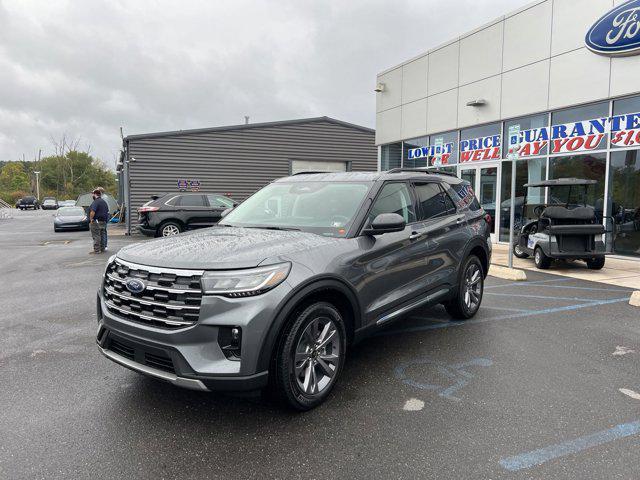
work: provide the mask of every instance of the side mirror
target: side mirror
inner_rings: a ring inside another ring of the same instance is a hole
[[[221,212],[221,218],[223,218],[229,214],[233,209],[234,208],[228,208]]]
[[[406,223],[403,217],[395,213],[386,213],[382,214],[379,214],[371,223],[370,227],[364,230],[362,234],[369,235],[380,235],[388,233],[403,231],[406,227]]]

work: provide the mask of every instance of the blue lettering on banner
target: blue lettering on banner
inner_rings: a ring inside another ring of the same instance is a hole
[[[611,10],[594,23],[585,36],[585,43],[588,48],[595,53],[610,56],[637,55],[640,51],[640,0],[629,0]]]
[[[493,135],[491,136],[483,137],[460,141],[460,163],[493,160],[498,160],[501,156],[501,135]]]
[[[424,158],[430,159],[429,160],[432,165],[435,156],[440,158],[439,164],[444,165],[450,164],[449,163],[450,158],[453,151],[453,143],[448,143],[441,145],[434,145],[426,146],[410,149],[408,150],[407,159],[412,160]]]

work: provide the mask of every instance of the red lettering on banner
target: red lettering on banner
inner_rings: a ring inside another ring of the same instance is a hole
[[[572,152],[574,151],[581,150],[585,142],[584,138],[582,137],[574,137],[576,138],[572,138],[568,141],[566,146],[568,151]]]
[[[541,153],[542,149],[547,145],[547,141],[535,141],[537,142],[533,142],[533,150],[531,154],[533,156],[535,156]]]
[[[599,134],[595,135],[589,135],[585,143],[585,149],[587,150],[591,150],[596,149],[602,140],[604,138],[605,134]]]
[[[465,151],[461,152],[461,163],[467,162],[471,160],[471,156],[472,152],[470,151]]]

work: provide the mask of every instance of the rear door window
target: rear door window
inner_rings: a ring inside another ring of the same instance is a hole
[[[416,216],[415,209],[410,191],[405,183],[388,183],[382,189],[376,199],[370,211],[368,219],[371,223],[375,217],[384,213],[395,213],[403,217],[407,224],[416,222]]]
[[[204,197],[201,195],[182,195],[176,205],[183,207],[205,207],[205,202]]]
[[[455,213],[455,206],[453,202],[446,192],[442,189],[440,185],[436,183],[417,183],[415,187],[416,192],[420,206],[420,220],[425,220],[450,214]]]
[[[214,208],[233,208],[233,201],[226,197],[218,195],[210,194],[206,194],[210,206]]]

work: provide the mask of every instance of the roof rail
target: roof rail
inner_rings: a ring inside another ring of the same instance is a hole
[[[454,173],[442,170],[429,170],[417,168],[395,168],[383,173],[391,173],[389,174],[398,173],[411,172],[415,173],[436,174],[456,177],[458,176]]]
[[[303,171],[292,174],[291,176],[303,175],[310,174],[321,174],[332,173],[334,172],[320,171]]]

